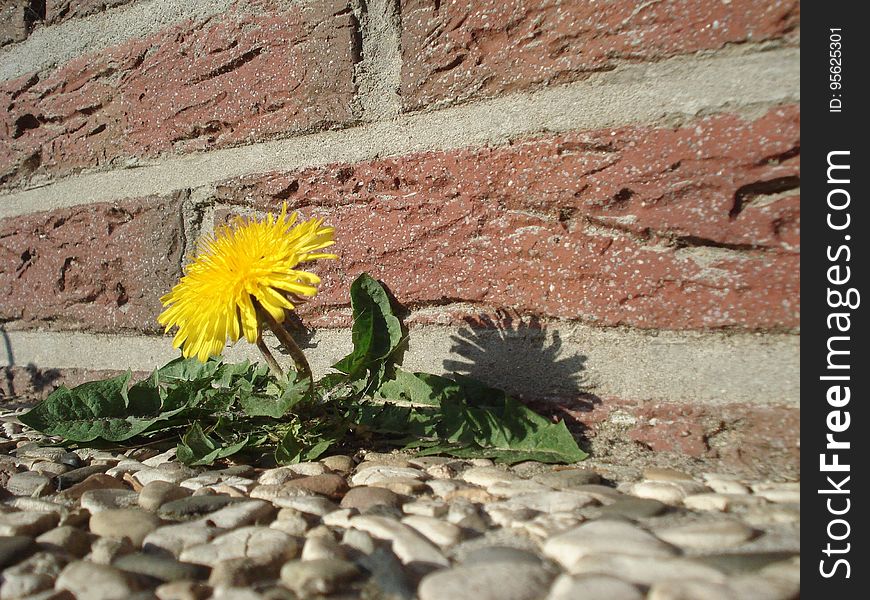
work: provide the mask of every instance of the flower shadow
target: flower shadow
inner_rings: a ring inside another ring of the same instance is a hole
[[[7,365],[0,368],[3,374],[0,384],[0,399],[6,404],[24,398],[44,396],[46,392],[52,390],[57,387],[56,383],[61,377],[61,372],[56,369],[41,369],[31,362],[26,365],[16,365],[14,349],[10,338],[5,329],[0,326],[0,333],[3,339],[3,349]],[[15,377],[17,369],[19,377]],[[22,381],[22,376],[27,381]]]
[[[559,331],[552,331],[537,317],[521,317],[502,310],[493,315],[481,315],[463,318],[465,325],[451,337],[450,358],[443,361],[444,371],[468,376],[505,391],[529,405],[536,411],[553,419],[564,419],[571,432],[582,436],[587,428],[577,416],[590,412],[602,401],[588,390],[587,356],[566,348]]]

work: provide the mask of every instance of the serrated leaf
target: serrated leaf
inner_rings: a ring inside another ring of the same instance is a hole
[[[156,370],[160,382],[172,380],[185,380],[187,381],[212,377],[222,365],[221,359],[211,358],[204,363],[195,358],[188,358],[179,357]]]
[[[458,384],[446,378],[424,373],[412,373],[396,368],[390,379],[383,381],[375,393],[375,397],[385,400],[432,406],[440,406],[441,402],[451,391],[458,392]]]
[[[216,460],[227,457],[238,452],[248,444],[248,435],[237,442],[227,445],[222,445],[218,443],[205,433],[199,423],[193,423],[183,436],[177,448],[176,454],[179,460],[188,465],[195,466],[210,465]]]
[[[127,388],[131,375],[129,370],[126,374],[110,379],[86,383],[71,389],[62,386],[30,411],[20,416],[20,420],[25,424],[48,435],[56,435],[75,442],[89,442],[99,438],[112,442],[123,441],[141,433],[160,418],[160,414],[129,414]],[[146,391],[147,386],[138,387],[135,395],[137,408],[150,408],[155,406]]]
[[[298,427],[291,427],[279,441],[276,447],[274,454],[275,460],[279,465],[296,464],[302,460],[302,455],[305,450],[305,446],[298,434]]]
[[[424,412],[414,408],[389,404],[380,404],[364,403],[357,408],[356,422],[363,430],[388,435],[396,436],[410,440],[426,438],[437,434],[436,425],[440,417],[440,413],[433,411]]]
[[[196,406],[202,401],[205,391],[211,389],[210,379],[205,378],[192,380],[175,380],[165,389],[162,408],[163,411],[177,411]]]
[[[248,376],[248,382],[250,377],[254,374],[254,370],[249,362],[246,360],[241,363],[223,363],[210,377],[212,381],[212,386],[220,388],[231,387],[237,378]]]
[[[248,417],[269,417],[278,419],[284,416],[295,406],[305,399],[309,388],[309,379],[305,379],[292,384],[278,396],[267,394],[252,393],[240,394],[238,399],[239,405]]]
[[[430,420],[436,424],[438,442],[428,448],[427,453],[441,452],[463,457],[489,457],[505,462],[536,460],[544,462],[574,462],[586,458],[586,454],[578,447],[573,437],[562,422],[554,424],[505,394],[474,379],[458,376],[456,381],[444,377],[422,373],[409,373],[396,368],[393,378],[382,383],[377,392],[378,398],[440,407],[440,414]],[[430,430],[420,430],[421,422],[413,423],[422,442],[432,435]],[[406,447],[420,446],[419,441],[413,440]],[[410,419],[403,426],[413,429]],[[400,423],[389,423],[396,429]]]
[[[388,295],[380,283],[364,272],[353,283],[350,291],[354,322],[352,333],[354,351],[332,367],[354,379],[369,371],[376,374],[383,367],[386,360],[397,348],[402,338],[401,324],[393,313]]]
[[[325,438],[306,450],[302,456],[302,459],[306,461],[314,461],[325,453],[337,440],[332,438]]]
[[[530,460],[552,463],[565,462],[570,463],[585,459],[588,455],[581,450],[563,422],[552,423],[512,398],[505,396],[501,399],[495,398],[487,408],[458,403],[446,409],[443,428],[447,430],[445,437],[451,441],[474,443],[454,456],[465,457],[477,456],[492,458],[503,462],[512,463]],[[472,452],[476,444],[480,449]]]

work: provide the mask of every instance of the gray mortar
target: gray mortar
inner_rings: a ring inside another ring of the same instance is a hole
[[[81,55],[102,50],[128,41],[153,34],[171,25],[190,19],[204,19],[225,11],[233,4],[233,0],[151,0],[142,1],[83,18],[63,22],[57,25],[38,28],[24,42],[6,47],[0,51],[0,80],[8,80],[33,72],[40,72],[51,69]]]
[[[713,404],[735,402],[799,405],[799,336],[786,334],[655,332],[554,322],[543,332],[529,328],[512,331],[483,330],[472,334],[468,329],[449,326],[413,327],[403,364],[409,370],[443,373],[454,371],[466,373],[514,393],[540,398],[577,395],[586,392],[600,396],[636,400]],[[178,356],[169,338],[60,332],[8,331],[8,338],[17,364],[57,368],[150,370]],[[323,375],[333,363],[351,350],[351,332],[344,329],[317,331],[306,352],[315,373]],[[229,360],[258,359],[256,348],[241,341],[224,353]],[[0,356],[0,365],[9,365],[5,349]]]
[[[358,90],[354,101],[361,120],[367,122],[396,117],[401,111],[401,100],[399,94],[402,60],[400,46],[400,20],[397,0],[352,0],[351,4],[355,15],[359,23],[361,52],[360,60],[355,64],[354,80]]]
[[[81,204],[144,196],[209,185],[233,177],[340,162],[354,162],[431,150],[444,150],[485,145],[503,145],[522,137],[543,133],[595,129],[636,124],[676,123],[689,121],[697,115],[726,111],[753,117],[778,104],[799,101],[799,49],[780,49],[757,54],[704,58],[680,58],[654,64],[624,66],[612,72],[595,74],[585,81],[424,113],[413,114],[343,130],[322,132],[294,138],[138,163],[136,167],[74,176],[40,188],[0,194],[0,219]]]

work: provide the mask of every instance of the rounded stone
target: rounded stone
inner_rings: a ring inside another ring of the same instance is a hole
[[[445,548],[452,546],[461,540],[462,536],[462,530],[455,525],[436,518],[415,515],[404,517],[401,522],[411,527],[430,541],[440,547]]]
[[[59,513],[32,512],[20,512],[0,513],[0,536],[37,536],[55,527],[59,521]]]
[[[59,498],[67,499],[71,500],[80,498],[85,492],[92,490],[117,489],[129,489],[126,485],[114,477],[101,473],[97,473],[89,476],[82,481],[71,486],[58,494]]]
[[[34,573],[26,573],[16,574],[4,573],[0,587],[0,598],[28,598],[43,591],[53,588],[54,584],[54,578],[46,574]]]
[[[262,485],[282,485],[300,476],[299,475],[285,466],[281,466],[263,471],[258,478],[258,483]]]
[[[376,538],[387,540],[392,543],[392,548],[397,557],[405,564],[416,562],[444,566],[448,566],[449,562],[443,555],[440,550],[423,536],[407,525],[389,517],[364,515],[355,517],[351,521],[351,527],[365,531]]]
[[[205,600],[212,595],[212,589],[207,585],[199,582],[191,581],[175,581],[162,584],[156,588],[154,592],[158,600]]]
[[[93,539],[92,535],[81,529],[73,526],[64,525],[53,529],[42,534],[36,540],[37,544],[46,549],[51,550],[61,550],[79,558],[84,557],[90,550]]]
[[[562,575],[554,583],[546,600],[604,599],[609,600],[644,600],[644,595],[633,585],[615,577],[599,575],[592,575],[575,577],[568,575]]]
[[[635,496],[640,498],[657,500],[667,504],[676,505],[680,503],[686,495],[684,491],[669,481],[643,481],[632,486],[630,493]]]
[[[0,598],[19,598],[33,594],[52,587],[57,576],[66,565],[68,561],[66,557],[48,552],[40,552],[21,562],[3,571],[0,589]]]
[[[639,498],[631,496],[622,496],[609,504],[593,509],[597,515],[602,516],[626,517],[632,519],[639,519],[648,518],[660,515],[669,510],[669,506],[661,501],[650,499]]]
[[[105,474],[108,469],[108,465],[89,465],[68,471],[57,478],[57,489],[60,491],[65,490],[75,485],[84,481],[88,478],[93,475]]]
[[[585,556],[571,565],[568,569],[572,574],[599,574],[613,576],[638,585],[649,586],[661,581],[691,579],[721,583],[726,580],[723,573],[700,562],[682,558],[647,556],[640,554],[630,554],[602,553]]]
[[[554,559],[570,571],[579,563],[590,555],[605,553],[619,553],[647,557],[669,557],[677,554],[677,550],[645,530],[632,524],[618,521],[604,520],[586,523],[564,533],[550,538],[543,544],[543,551],[545,555]]]
[[[553,576],[541,566],[522,562],[490,562],[485,567],[475,566],[461,566],[432,573],[422,579],[418,592],[420,600],[534,600],[540,598]]]
[[[113,562],[112,566],[125,572],[149,577],[164,582],[182,580],[193,580],[204,579],[209,576],[209,569],[203,566],[180,562],[170,558],[140,553],[123,555]]]
[[[486,488],[496,483],[500,483],[521,480],[519,476],[508,470],[495,467],[472,467],[463,472],[460,477],[463,481]]]
[[[643,470],[643,478],[647,480],[664,481],[693,481],[693,477],[689,474],[672,468],[655,467],[651,467]]]
[[[182,498],[164,503],[158,509],[157,514],[164,519],[177,521],[195,518],[215,511],[233,503],[242,501],[242,499],[223,495],[206,495],[202,496],[191,496]]]
[[[209,543],[188,547],[179,554],[180,561],[212,566],[221,560],[244,557],[253,558],[265,561],[284,561],[298,556],[300,549],[299,540],[285,533],[271,528],[259,526],[249,526],[225,533],[215,538]]]
[[[338,590],[341,586],[359,577],[361,573],[354,563],[340,559],[331,559],[327,558],[307,561],[292,561],[285,563],[280,572],[280,576],[282,583],[301,597],[309,597],[316,594],[328,594]]]
[[[536,565],[541,565],[544,561],[536,554],[524,549],[507,546],[486,546],[473,550],[464,556],[462,563],[464,565],[481,565],[492,562],[525,563]]]
[[[288,465],[286,468],[299,477],[316,476],[326,474],[331,470],[321,462],[300,462],[300,463]]]
[[[139,493],[138,502],[140,507],[147,511],[154,512],[158,510],[163,504],[190,496],[192,494],[191,490],[182,487],[169,482],[161,481],[153,481],[143,486]]]
[[[341,502],[342,508],[355,508],[362,511],[376,505],[384,505],[397,508],[401,506],[401,498],[394,492],[388,489],[380,487],[359,486],[351,489],[346,493]]]
[[[217,536],[223,534],[225,530],[209,526],[206,522],[188,522],[160,527],[149,534],[143,542],[143,548],[148,552],[154,551],[167,552],[177,557],[185,549],[207,543]]]
[[[108,566],[84,561],[78,561],[70,564],[61,572],[55,584],[55,590],[67,590],[73,593],[76,597],[97,600],[115,600],[129,597],[136,589],[129,577],[119,570]]]
[[[284,488],[295,488],[304,490],[336,500],[342,498],[349,489],[346,479],[340,475],[331,473],[303,477],[292,480],[284,484]]]
[[[321,459],[321,462],[332,471],[341,474],[348,474],[352,472],[355,467],[355,463],[350,456],[342,455],[334,455]]]
[[[139,495],[131,490],[123,489],[98,489],[94,490],[89,490],[82,494],[80,501],[80,506],[93,514],[99,512],[106,510],[132,507],[138,504]]]
[[[721,520],[713,521],[705,520],[691,523],[653,530],[659,538],[682,548],[691,549],[712,549],[737,546],[751,539],[756,534],[754,529],[738,521],[732,520]]]
[[[261,580],[278,578],[280,564],[266,562],[245,557],[219,560],[212,568],[208,581],[211,586],[218,588],[247,587]]]
[[[654,584],[649,591],[647,600],[735,600],[734,592],[727,584],[701,581],[681,580],[669,580]]]
[[[136,549],[127,537],[99,537],[92,542],[90,553],[86,556],[86,560],[98,564],[109,565],[116,559],[121,556],[135,552]]]
[[[89,526],[91,532],[97,535],[108,537],[127,537],[134,547],[140,547],[146,536],[153,531],[161,524],[161,520],[152,514],[138,509],[116,509],[102,511],[91,516]]]
[[[54,478],[69,471],[70,467],[61,463],[49,462],[44,461],[34,464],[31,470],[44,475],[50,478]]]
[[[553,513],[560,512],[571,513],[587,506],[599,504],[597,500],[587,493],[572,490],[568,491],[558,491],[522,494],[511,498],[500,505],[513,510],[522,509],[530,509],[545,513]]]
[[[36,550],[31,537],[23,536],[0,536],[0,569],[1,569],[25,559]]]
[[[324,537],[308,537],[304,544],[300,558],[304,561],[323,559],[342,559],[346,558],[342,546],[334,539],[330,537]]]
[[[25,471],[20,473],[16,473],[11,476],[6,483],[6,489],[12,494],[16,496],[35,496],[47,494],[52,491],[51,479],[45,475],[31,471]]]

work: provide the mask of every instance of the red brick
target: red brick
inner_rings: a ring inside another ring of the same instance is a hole
[[[728,2],[701,0],[668,0],[663,2],[519,0],[401,0],[403,57],[401,91],[406,108],[417,108],[434,103],[461,101],[474,96],[489,96],[545,84],[572,81],[596,71],[607,71],[624,61],[652,61],[741,42],[757,42],[785,36],[799,26],[799,1],[735,0]]]
[[[42,400],[61,385],[72,387],[91,381],[113,377],[126,373],[126,370],[95,370],[72,368],[64,368],[38,367],[34,364],[5,367],[0,367],[0,407],[5,402],[22,402]],[[143,379],[148,373],[135,370],[132,374],[134,380]]]
[[[109,9],[128,4],[135,0],[45,0],[45,21],[49,24],[55,24],[69,19],[82,17],[103,12]]]
[[[626,466],[643,466],[644,461],[660,466],[671,460],[692,470],[722,470],[746,474],[750,478],[798,476],[800,471],[800,408],[795,406],[773,404],[763,405],[739,403],[710,404],[647,402],[587,395],[579,398],[548,401],[536,400],[529,404],[540,413],[563,419],[598,461]]]
[[[231,12],[207,20],[180,24],[150,36],[74,60],[46,76],[29,75],[0,85],[0,104],[6,108],[0,120],[0,182],[14,182],[33,174],[64,174],[80,168],[116,164],[133,157],[154,156],[167,151],[183,152],[236,145],[352,120],[354,41],[354,20],[344,0],[283,5],[287,10],[259,10],[254,14]]]
[[[159,327],[155,319],[160,310],[159,297],[173,286],[180,275],[182,232],[180,228],[180,198],[151,198],[127,201],[115,204],[98,204],[0,220],[0,321],[10,321],[13,328],[43,327],[115,332],[124,330],[157,331]]]
[[[678,129],[635,127],[545,137],[503,147],[425,153],[352,165],[336,165],[229,181],[217,187],[217,202],[249,204],[261,209],[274,209],[283,201],[309,215],[322,215],[337,228],[339,261],[328,261],[316,267],[326,277],[320,294],[309,309],[309,318],[347,304],[347,289],[352,279],[364,270],[383,280],[403,304],[416,308],[460,302],[601,324],[673,329],[723,328],[760,329],[793,328],[799,326],[799,110],[791,106],[775,109],[753,122],[727,115],[702,119]]]

